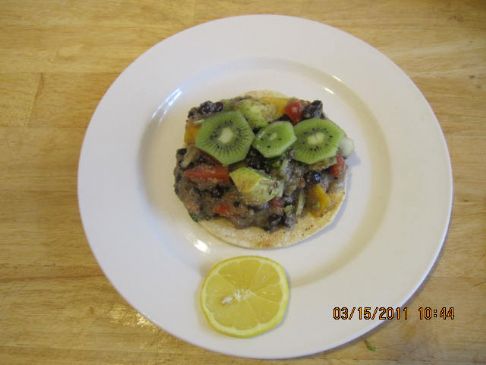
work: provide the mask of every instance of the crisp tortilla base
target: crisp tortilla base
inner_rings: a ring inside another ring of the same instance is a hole
[[[276,231],[270,233],[258,227],[252,227],[241,229],[236,228],[230,221],[222,218],[199,222],[199,224],[216,237],[231,244],[244,248],[263,249],[283,247],[287,247],[297,243],[311,236],[331,223],[339,210],[345,198],[345,191],[343,187],[343,190],[329,194],[333,204],[331,209],[326,212],[322,217],[315,217],[308,213],[298,218],[296,224],[291,228],[281,228]],[[244,94],[255,98],[270,97],[287,97],[286,95],[272,90],[254,90]]]
[[[299,217],[295,226],[291,228],[282,228],[276,231],[270,233],[258,227],[252,227],[241,229],[235,228],[231,222],[223,218],[199,222],[205,229],[215,236],[226,242],[240,247],[265,249],[270,248],[287,247],[297,243],[309,237],[318,231],[330,224],[339,210],[345,198],[345,190],[329,194],[333,205],[322,217],[315,217],[308,213],[303,216]]]

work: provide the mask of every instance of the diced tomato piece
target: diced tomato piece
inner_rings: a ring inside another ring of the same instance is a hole
[[[330,167],[330,171],[331,175],[335,177],[339,177],[342,173],[345,167],[345,163],[344,159],[341,155],[337,155],[336,158],[337,161],[336,164],[335,164]]]
[[[216,166],[202,164],[193,168],[184,171],[184,176],[192,180],[203,180],[205,181],[212,180],[220,182],[229,182],[229,173],[228,168],[221,165],[214,165]]]
[[[224,217],[227,217],[231,215],[232,208],[230,204],[229,203],[221,202],[222,203],[218,203],[213,209],[214,213]]]
[[[285,108],[285,113],[291,120],[293,124],[296,124],[302,120],[302,115],[304,108],[302,101],[293,99],[293,100],[289,101]]]

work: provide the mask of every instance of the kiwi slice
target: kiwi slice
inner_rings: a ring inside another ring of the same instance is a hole
[[[227,112],[219,112],[204,120],[197,134],[195,143],[196,147],[209,154],[224,165],[228,165],[243,160],[247,154],[254,138],[254,134],[251,128],[241,113],[236,111],[231,111]]]
[[[258,132],[254,141],[253,145],[264,157],[269,158],[276,157],[282,155],[296,140],[293,125],[289,122],[281,121],[272,123]]]
[[[345,133],[334,123],[327,119],[312,118],[298,123],[294,128],[297,139],[294,149],[294,159],[307,164],[312,164],[323,160],[335,156],[341,141]]]

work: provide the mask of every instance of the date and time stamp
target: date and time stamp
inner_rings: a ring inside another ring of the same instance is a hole
[[[408,307],[402,307],[354,306],[350,307],[344,306],[337,306],[332,309],[332,319],[337,320],[409,320],[414,314],[420,320],[425,320],[427,321],[436,319],[443,320],[454,320],[455,315],[454,311],[454,307],[438,307],[436,308],[427,306],[423,307],[418,307],[415,311]]]

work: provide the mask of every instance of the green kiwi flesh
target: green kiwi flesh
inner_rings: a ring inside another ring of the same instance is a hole
[[[272,123],[258,132],[254,141],[253,145],[264,157],[269,158],[276,157],[282,155],[296,140],[293,125],[289,122],[280,121]]]
[[[246,157],[255,136],[251,128],[246,120],[240,112],[235,111],[217,113],[203,121],[200,129],[197,134],[195,143],[196,147],[209,154],[224,165],[228,165],[242,160]]]
[[[326,119],[312,118],[301,122],[295,125],[294,129],[297,139],[294,145],[294,159],[307,164],[313,164],[336,155],[339,146],[344,134],[343,130],[330,120]]]

